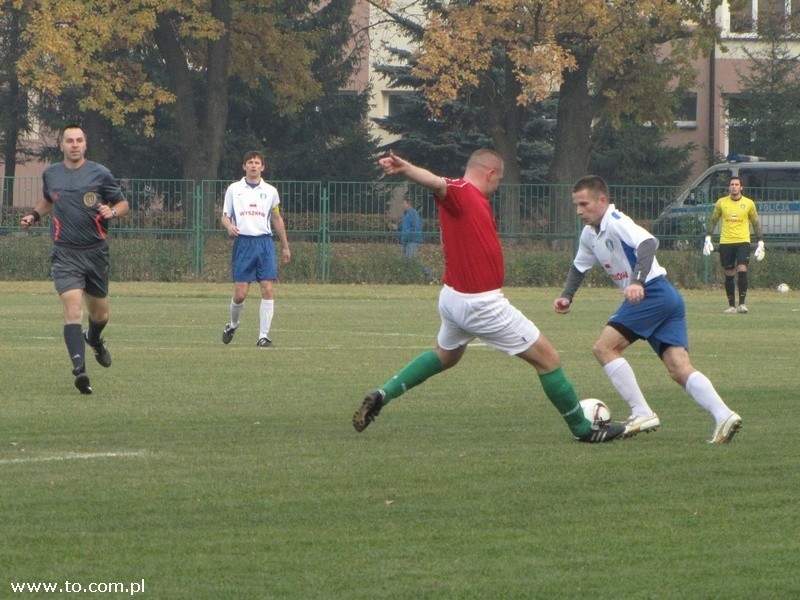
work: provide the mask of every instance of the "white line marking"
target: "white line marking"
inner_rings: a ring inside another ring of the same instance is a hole
[[[100,452],[96,453],[82,453],[70,452],[58,455],[5,459],[0,459],[0,465],[49,462],[56,461],[79,460],[88,460],[102,458],[137,457],[143,456],[148,453],[145,449],[135,451]]]

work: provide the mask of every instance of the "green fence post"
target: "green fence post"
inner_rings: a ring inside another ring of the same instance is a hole
[[[324,282],[328,282],[330,275],[330,254],[331,250],[330,245],[329,214],[330,210],[329,191],[327,187],[321,189],[320,196],[320,220],[319,243],[319,277]]]
[[[200,277],[202,276],[204,265],[204,247],[203,224],[203,185],[198,185],[195,181],[193,194],[194,204],[194,213],[193,228],[194,232],[193,239],[194,246],[193,253],[193,260],[195,276]]]

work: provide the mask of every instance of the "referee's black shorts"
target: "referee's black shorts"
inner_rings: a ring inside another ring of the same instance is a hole
[[[81,289],[93,297],[104,298],[108,295],[110,262],[109,247],[105,242],[88,248],[78,248],[62,246],[54,244],[51,253],[51,272],[56,290],[60,294],[73,289]]]

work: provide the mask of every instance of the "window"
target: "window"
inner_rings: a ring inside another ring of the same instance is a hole
[[[778,169],[769,171],[768,183],[769,187],[778,188],[800,188],[800,170],[796,169]]]
[[[751,193],[756,194],[762,189],[767,186],[767,176],[768,172],[765,170],[748,170],[744,168],[740,168],[739,173],[743,188],[748,189]]]
[[[708,180],[709,184],[706,193],[707,202],[719,198],[728,194],[730,177],[732,177],[732,171],[729,169],[720,169],[713,174]]]
[[[752,0],[732,0],[729,2],[730,14],[730,31],[733,33],[749,33],[753,32],[756,19],[756,11]]]
[[[414,92],[408,92],[388,91],[384,93],[384,117],[391,117],[407,113],[411,110],[413,105],[412,101],[414,97]]]
[[[743,117],[745,101],[743,97],[733,94],[726,94],[724,97],[727,115],[727,150],[726,154],[734,153],[745,154],[758,154],[752,151],[754,140],[752,129],[747,120]]]
[[[730,10],[730,32],[745,34],[772,32],[800,32],[800,0],[730,0],[729,4]]]
[[[696,128],[697,124],[697,94],[693,92],[677,91],[678,103],[675,109],[675,123],[678,128]]]

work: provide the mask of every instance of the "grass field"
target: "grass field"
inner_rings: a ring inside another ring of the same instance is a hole
[[[693,360],[744,420],[743,431],[728,445],[708,446],[713,421],[673,382],[645,343],[635,344],[626,354],[663,426],[658,432],[607,445],[579,445],[546,399],[530,366],[476,344],[458,365],[391,403],[362,435],[353,431],[350,417],[364,395],[435,341],[437,286],[332,286],[278,285],[272,349],[257,349],[257,299],[252,295],[232,344],[220,343],[232,286],[207,284],[112,284],[112,321],[105,335],[115,363],[108,371],[89,360],[94,395],[82,397],[74,388],[62,335],[60,305],[50,283],[0,283],[0,574],[0,598],[47,594],[13,593],[13,584],[43,582],[76,585],[145,582],[140,597],[174,599],[337,598],[800,598],[800,377],[800,292],[750,291],[748,316],[726,316],[723,291],[686,292]],[[558,317],[551,309],[557,290],[511,288],[505,294],[535,321],[562,353],[566,372],[582,397],[605,398],[617,420],[628,414],[591,354],[591,345],[620,298],[612,289],[580,290],[571,315]]]

